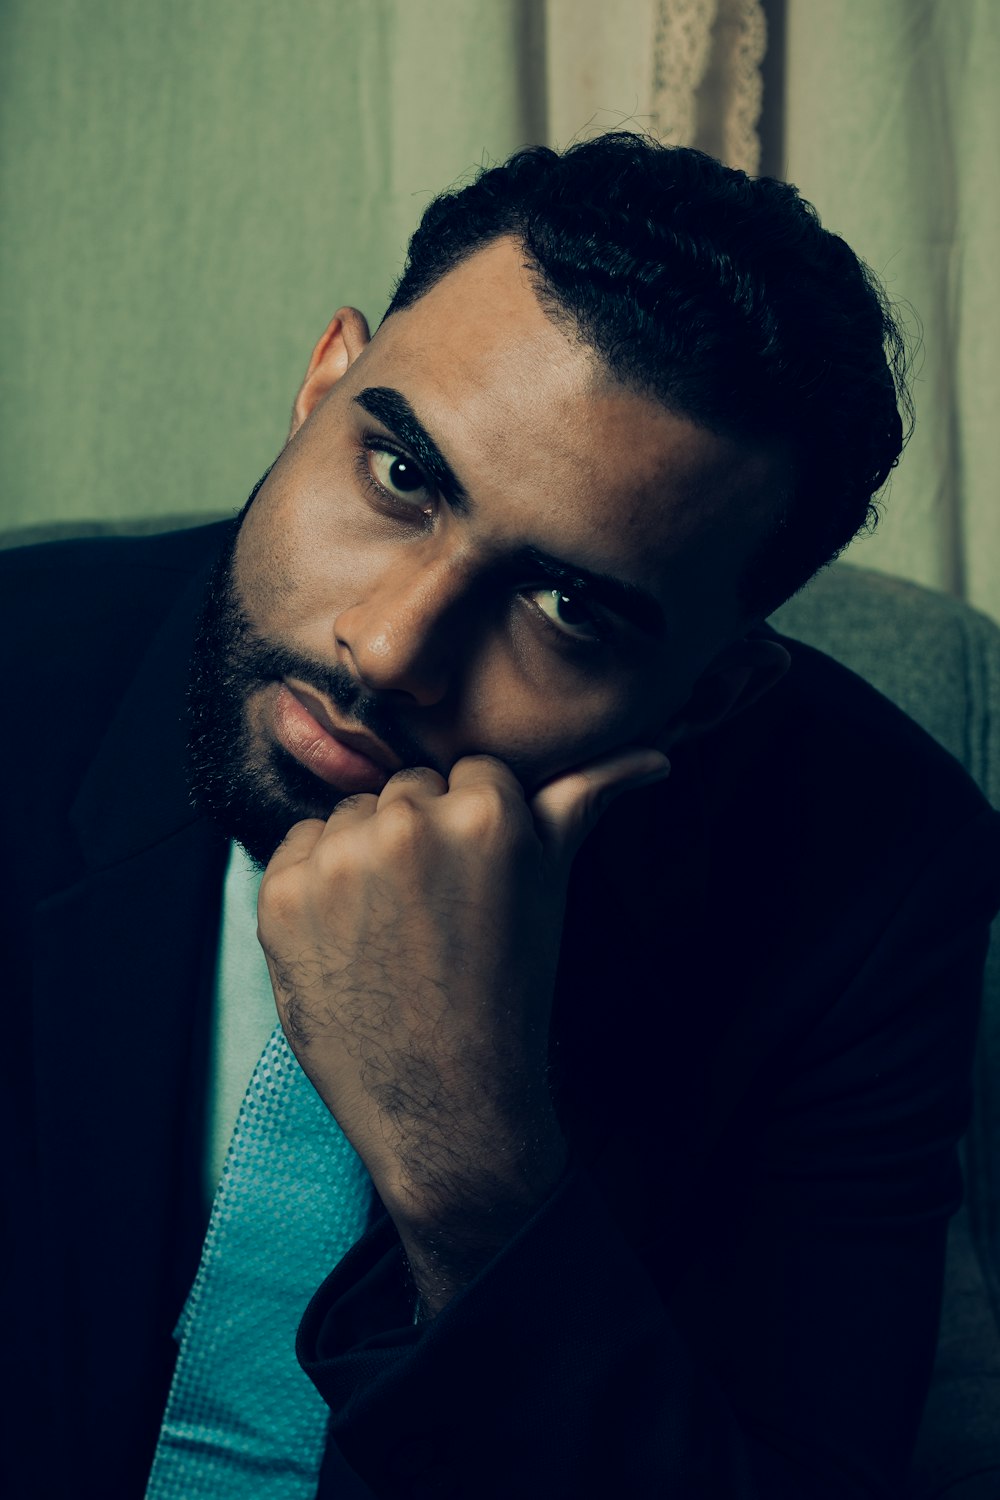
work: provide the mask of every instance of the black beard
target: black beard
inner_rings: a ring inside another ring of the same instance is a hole
[[[188,779],[192,805],[215,820],[227,835],[239,841],[256,865],[263,869],[293,824],[306,818],[327,818],[343,794],[319,779],[276,744],[262,754],[255,752],[245,708],[251,693],[289,675],[314,687],[358,726],[370,729],[399,756],[405,766],[427,765],[448,774],[399,724],[392,712],[369,696],[345,668],[313,661],[261,637],[254,630],[240,602],[233,579],[233,560],[240,526],[267,474],[256,485],[214,566],[193,651],[187,699],[189,719]]]

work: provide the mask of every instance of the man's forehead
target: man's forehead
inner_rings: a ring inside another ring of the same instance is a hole
[[[568,323],[553,321],[540,304],[522,246],[510,238],[486,246],[448,273],[414,304],[385,321],[348,380],[352,396],[370,385],[399,391],[431,436],[482,513],[533,532],[546,545],[575,549],[578,562],[622,573],[656,591],[678,566],[695,562],[734,580],[761,527],[773,457],[764,450],[716,434],[618,381]]]
[[[506,237],[478,251],[445,275],[410,307],[388,319],[376,333],[356,382],[387,384],[403,391],[410,403],[464,444],[484,450],[490,460],[502,445],[507,466],[527,457],[539,482],[538,460],[543,454],[580,474],[607,482],[620,475],[632,490],[661,489],[664,482],[695,491],[702,507],[742,457],[743,450],[614,379],[596,352],[565,321],[553,322],[535,292],[535,276],[519,243]]]
[[[401,380],[418,381],[430,400],[439,392],[443,402],[459,401],[476,412],[486,431],[508,420],[531,426],[534,415],[542,426],[566,419],[603,372],[596,353],[568,329],[561,328],[547,315],[535,291],[533,273],[528,269],[524,250],[508,236],[476,252],[447,273],[411,306],[385,320],[375,335],[366,359],[393,362]]]

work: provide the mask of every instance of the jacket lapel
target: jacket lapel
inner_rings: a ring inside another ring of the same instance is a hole
[[[66,1387],[53,1393],[72,1430],[65,1435],[84,1472],[101,1473],[109,1494],[141,1492],[173,1363],[172,1329],[196,1267],[204,1223],[201,1178],[206,1051],[225,840],[188,805],[185,784],[184,686],[205,575],[201,571],[183,592],[152,644],[84,781],[72,815],[89,868],[84,878],[45,901],[36,911],[39,1162],[49,1310],[55,1347],[71,1353],[57,1364]]]

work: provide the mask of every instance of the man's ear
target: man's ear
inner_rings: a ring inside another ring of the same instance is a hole
[[[338,310],[313,350],[306,375],[295,400],[289,437],[293,437],[315,407],[369,343],[371,337],[366,319],[360,311],[351,307],[343,307]]]
[[[670,746],[702,735],[750,706],[778,681],[788,669],[791,659],[786,649],[775,641],[751,635],[728,645],[715,657],[698,679],[687,702],[676,713],[662,736],[655,741],[658,747],[669,751]]]

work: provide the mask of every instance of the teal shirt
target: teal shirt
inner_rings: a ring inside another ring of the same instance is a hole
[[[232,843],[224,881],[209,1066],[208,1119],[204,1168],[205,1190],[210,1204],[214,1197],[238,1113],[250,1077],[278,1018],[264,955],[257,938],[257,895],[262,874],[238,844]]]

